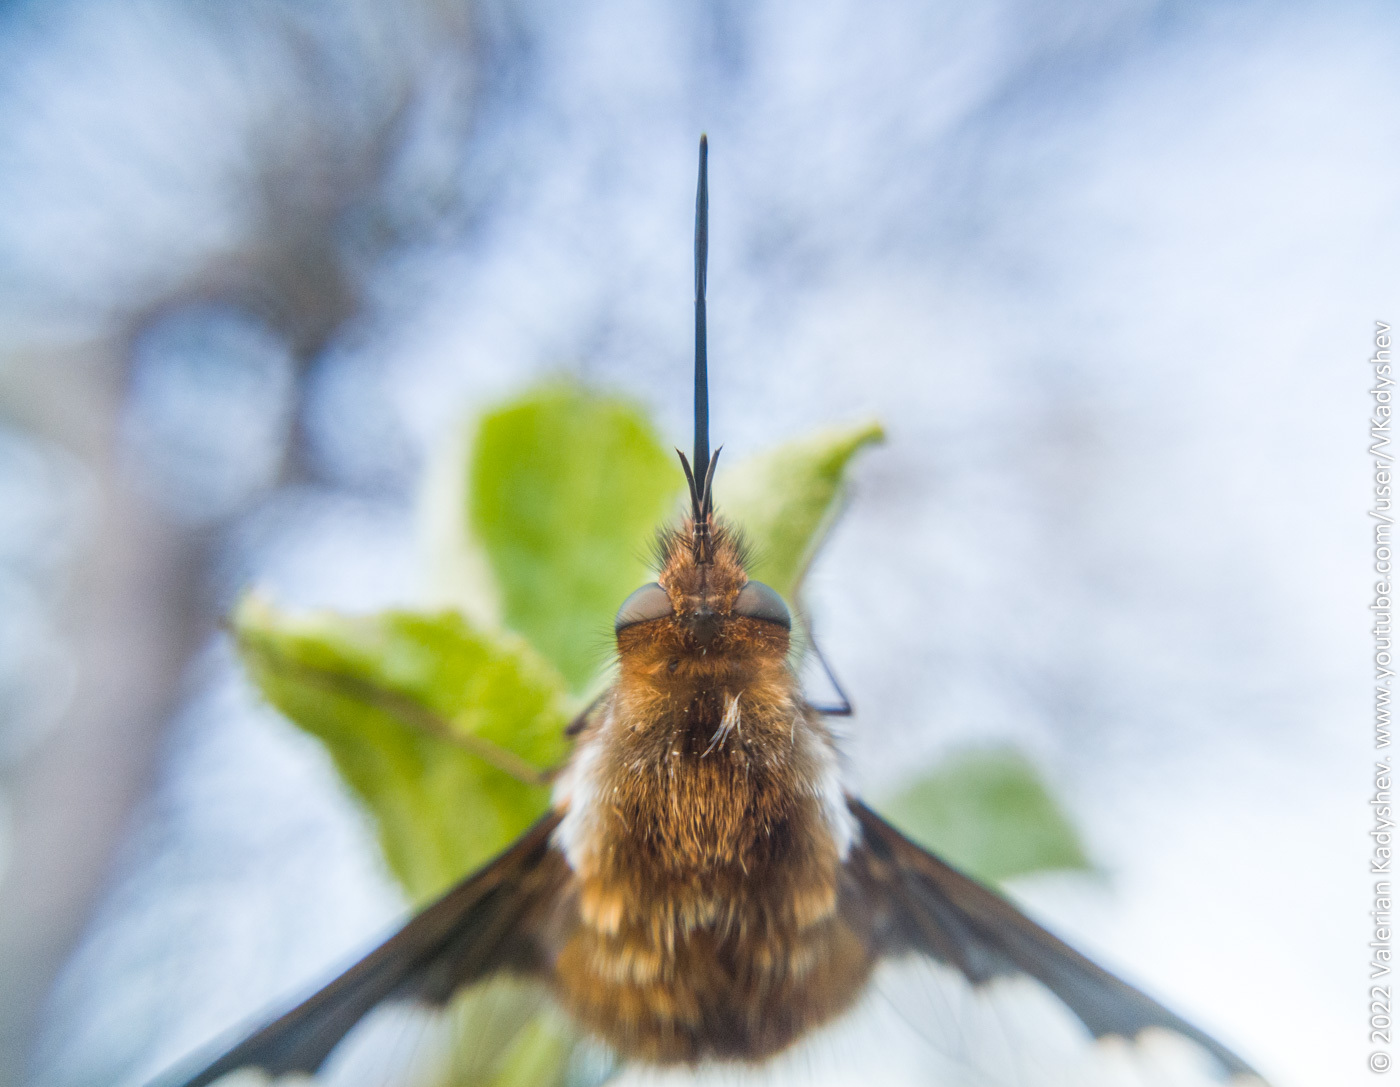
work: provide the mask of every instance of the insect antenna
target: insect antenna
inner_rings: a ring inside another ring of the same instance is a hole
[[[711,562],[712,553],[710,515],[713,509],[712,483],[720,449],[711,454],[709,448],[706,297],[708,242],[708,142],[705,134],[700,137],[694,243],[695,299],[694,427],[694,471],[683,453],[678,452],[690,492],[694,534],[692,544],[694,559],[699,564]]]

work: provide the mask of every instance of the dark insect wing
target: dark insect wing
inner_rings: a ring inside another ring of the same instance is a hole
[[[540,967],[541,946],[568,875],[566,861],[549,843],[560,816],[551,812],[534,825],[513,846],[416,916],[400,931],[317,993],[194,1073],[160,1081],[182,1087],[202,1087],[241,1069],[258,1069],[272,1076],[290,1073],[315,1074],[346,1035],[382,1002],[399,1000],[444,1005],[459,989],[499,972],[530,974]]]
[[[882,957],[893,958],[912,953],[925,955],[954,968],[975,988],[998,979],[1027,976],[1036,980],[1063,1002],[1097,1039],[1113,1035],[1130,1042],[1154,1028],[1178,1034],[1205,1049],[1228,1075],[1258,1077],[1258,1073],[1229,1049],[1143,993],[1104,970],[1029,919],[1006,900],[937,858],[902,835],[857,799],[849,802],[862,834],[847,866],[865,910],[869,910]]]
[[[545,969],[568,903],[568,865],[550,841],[560,816],[545,816],[510,849],[427,908],[394,936],[319,992],[195,1073],[163,1082],[200,1087],[240,1070],[259,1070],[269,1075],[317,1073],[347,1034],[380,1005],[403,1000],[442,1006],[458,991],[498,973],[537,975]],[[1114,977],[1035,924],[1003,899],[909,841],[858,800],[849,805],[861,833],[846,868],[848,905],[863,916],[858,928],[872,933],[880,956],[891,966],[910,958],[964,979],[974,993],[991,994],[1000,979],[1032,978],[1056,997],[1097,1037],[1118,1036],[1131,1041],[1155,1027],[1196,1043],[1232,1076],[1256,1074],[1233,1052],[1141,992]],[[890,1018],[928,1016],[929,1035],[960,1036],[966,1057],[953,1061],[950,1083],[1083,1084],[1084,1078],[1052,1076],[1043,1068],[1039,1037],[997,1018],[995,1035],[979,1037],[971,1010],[951,1000],[921,1012],[865,1000],[860,1013],[820,1031],[771,1063],[749,1068],[743,1080],[755,1084],[812,1080],[810,1069],[846,1069],[846,1078],[814,1077],[823,1082],[844,1082],[870,1068],[874,1038],[888,1039],[875,1047],[886,1061],[909,1037],[890,1034]],[[949,1052],[929,1052],[900,1075],[882,1073],[884,1082],[926,1082],[935,1058],[946,1061]],[[1015,1066],[1010,1077],[984,1073],[980,1066],[998,1051]],[[635,1068],[625,1079],[646,1082]],[[915,1045],[934,1045],[926,1035]]]

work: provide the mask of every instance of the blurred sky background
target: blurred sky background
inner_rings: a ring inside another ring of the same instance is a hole
[[[364,609],[425,599],[416,502],[425,462],[460,418],[546,374],[568,373],[643,400],[675,444],[687,443],[695,137],[711,135],[710,338],[714,437],[733,459],[826,423],[879,417],[890,439],[861,462],[850,507],[809,586],[821,640],[859,708],[847,743],[858,778],[874,796],[955,745],[1009,738],[1034,754],[1076,818],[1104,878],[1030,880],[1017,889],[1039,916],[1241,1050],[1281,1087],[1366,1083],[1369,737],[1367,393],[1373,321],[1400,319],[1395,241],[1400,235],[1400,9],[1385,3],[853,0],[731,2],[374,0],[14,0],[0,9],[0,1083],[69,1087],[135,1082],[231,1024],[301,988],[383,929],[404,907],[317,747],[256,702],[217,626],[241,588],[256,581],[281,603]]]

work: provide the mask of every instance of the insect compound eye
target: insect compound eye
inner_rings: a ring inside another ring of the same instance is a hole
[[[669,597],[665,590],[657,583],[651,583],[641,587],[628,596],[621,606],[615,618],[615,633],[637,623],[659,619],[671,616],[673,611]]]
[[[741,591],[735,601],[733,609],[734,614],[780,625],[786,629],[791,629],[791,620],[788,608],[777,592],[765,584],[750,580]]]

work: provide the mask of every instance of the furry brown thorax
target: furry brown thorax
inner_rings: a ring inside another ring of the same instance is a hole
[[[694,1061],[707,1057],[762,1059],[847,1007],[866,981],[873,958],[868,936],[838,910],[839,873],[851,834],[830,737],[820,718],[807,708],[788,663],[789,632],[784,624],[735,612],[735,604],[748,582],[739,541],[722,523],[711,523],[709,562],[696,562],[692,521],[663,538],[664,561],[659,578],[672,612],[618,630],[619,678],[560,781],[555,804],[566,813],[557,838],[574,868],[577,900],[555,974],[556,992],[570,1011],[623,1055],[658,1062]]]

